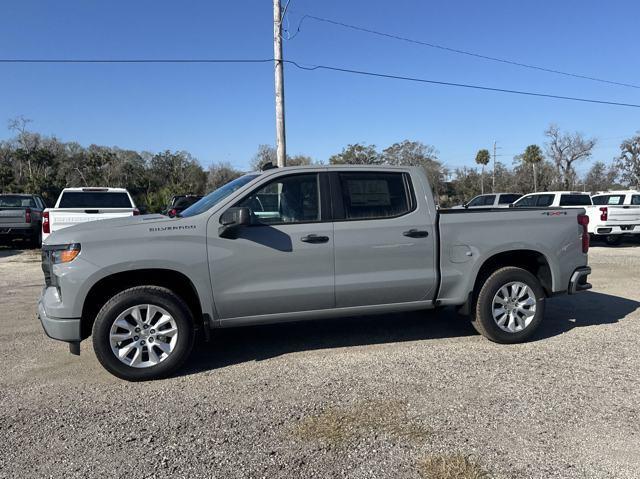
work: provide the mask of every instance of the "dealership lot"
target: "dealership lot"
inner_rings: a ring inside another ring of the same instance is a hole
[[[574,297],[558,297],[548,301],[545,322],[531,343],[507,346],[489,343],[451,310],[438,315],[427,312],[309,322],[220,331],[210,344],[200,344],[185,368],[169,380],[131,384],[116,379],[101,368],[86,340],[80,357],[70,356],[64,344],[47,339],[35,317],[35,302],[43,284],[39,252],[0,249],[0,352],[3,368],[0,377],[0,477],[82,476],[103,474],[132,477],[174,476],[179,477],[421,477],[426,460],[464,456],[493,477],[601,477],[640,478],[640,246],[637,242],[614,248],[596,246],[590,250],[593,290]]]

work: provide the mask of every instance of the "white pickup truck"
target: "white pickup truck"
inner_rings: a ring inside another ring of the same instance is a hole
[[[58,198],[54,208],[45,209],[42,215],[42,239],[44,240],[53,232],[67,227],[91,221],[139,215],[139,211],[127,190],[123,188],[88,188],[65,188]]]
[[[637,199],[633,201],[633,195],[629,195],[629,204],[625,204],[626,198],[620,204],[617,199],[608,197],[620,196],[620,193],[597,195],[592,198],[588,193],[572,191],[555,191],[529,194],[524,196],[514,203],[513,207],[548,207],[571,208],[584,208],[589,218],[588,232],[594,237],[603,239],[607,244],[612,245],[618,244],[625,234],[640,233],[640,192],[636,195]],[[636,204],[631,203],[636,200]]]

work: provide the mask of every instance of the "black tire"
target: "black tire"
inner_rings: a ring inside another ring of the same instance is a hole
[[[30,244],[31,248],[36,249],[37,249],[41,248],[42,242],[42,231],[40,227],[38,231],[34,236],[32,236],[30,240]]]
[[[622,241],[622,235],[606,235],[604,239],[605,243],[609,246],[614,246],[619,245]]]
[[[538,279],[531,273],[523,269],[515,267],[504,267],[491,274],[480,288],[472,315],[472,324],[477,331],[490,340],[498,343],[509,344],[523,342],[530,338],[539,326],[544,316],[545,298],[544,291]],[[520,331],[516,332],[504,331],[493,318],[492,305],[494,297],[503,286],[516,281],[526,284],[533,292],[536,302],[536,310],[530,323]]]
[[[122,291],[110,299],[100,310],[93,325],[93,345],[97,358],[104,368],[114,375],[122,379],[130,381],[143,381],[163,378],[171,374],[185,362],[193,348],[195,333],[193,317],[186,303],[178,296],[169,289],[155,286],[139,286]],[[112,351],[110,341],[110,329],[117,317],[128,308],[148,304],[155,305],[165,309],[175,320],[178,331],[178,337],[173,351],[163,360],[155,365],[143,368],[135,368],[120,361]]]

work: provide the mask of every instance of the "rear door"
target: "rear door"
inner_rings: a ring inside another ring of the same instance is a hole
[[[431,299],[436,285],[435,248],[435,233],[425,196],[426,192],[415,189],[409,174],[404,172],[341,171],[330,173],[332,200],[335,221],[334,225],[335,257],[335,287],[336,307],[346,307],[419,301]]]
[[[219,236],[220,225],[215,216],[209,222],[207,228],[208,252],[216,310],[221,319],[327,309],[334,308],[334,238],[327,175],[319,172],[304,172],[277,176],[268,182],[256,186],[254,190],[231,206],[250,208],[252,216],[252,225],[240,227],[232,239]]]

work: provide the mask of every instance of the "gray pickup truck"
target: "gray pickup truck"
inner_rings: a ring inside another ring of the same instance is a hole
[[[322,318],[427,309],[451,305],[470,317],[476,329],[490,340],[501,343],[523,342],[532,335],[543,319],[546,298],[559,293],[573,293],[589,288],[587,217],[582,209],[506,209],[438,210],[427,177],[419,167],[316,167],[282,168],[244,175],[209,194],[176,217],[148,215],[82,224],[52,233],[43,246],[42,263],[46,284],[38,303],[38,315],[48,336],[70,343],[71,352],[79,355],[80,341],[92,335],[96,356],[107,370],[125,380],[146,380],[168,375],[183,363],[191,351],[196,333],[208,338],[216,328]]]
[[[28,194],[0,194],[0,243],[5,244],[9,244],[15,239],[20,239],[28,241],[28,244],[33,247],[39,247],[41,243],[42,233],[41,227],[42,223],[42,214],[46,206],[44,201],[40,196]]]

